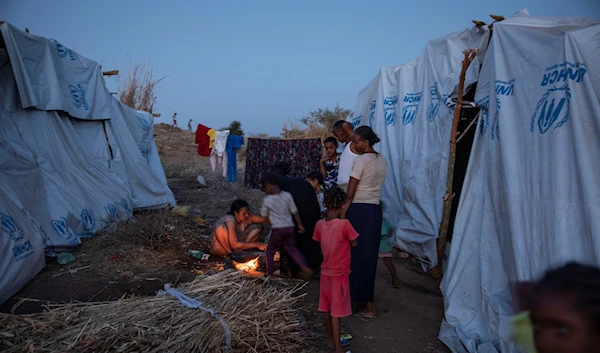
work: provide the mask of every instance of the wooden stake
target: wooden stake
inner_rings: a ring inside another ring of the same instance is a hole
[[[446,238],[448,233],[453,194],[453,182],[456,154],[456,148],[457,130],[459,121],[461,114],[463,102],[464,88],[466,72],[471,63],[474,59],[478,52],[478,49],[468,49],[464,51],[464,59],[462,63],[462,67],[459,79],[458,94],[457,101],[454,114],[450,139],[450,152],[448,162],[448,171],[446,187],[446,192],[444,199],[443,215],[437,245],[438,264],[432,271],[432,275],[437,278],[442,278],[441,264],[443,255],[445,250]]]
[[[118,70],[112,70],[110,71],[105,71],[101,73],[105,76],[112,76],[120,74]]]

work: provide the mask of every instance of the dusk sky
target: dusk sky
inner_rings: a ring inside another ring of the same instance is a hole
[[[458,1],[218,1],[154,1],[132,0],[109,1],[39,0],[0,0],[0,20],[5,20],[23,30],[27,27],[34,34],[56,39],[69,48],[100,63],[105,70],[116,69],[126,75],[130,62],[150,61],[156,77],[167,76],[159,86],[157,112],[163,114],[156,122],[170,122],[174,111],[178,113],[180,126],[185,126],[190,119],[216,129],[226,126],[233,120],[241,121],[246,132],[278,135],[284,123],[300,118],[312,110],[338,105],[353,109],[357,93],[377,74],[379,67],[405,63],[420,55],[427,41],[471,26],[474,19],[490,22],[489,14],[509,16],[526,7],[532,16],[581,16],[600,19],[600,0],[510,0],[490,2]],[[117,91],[117,77],[107,79],[110,91]]]

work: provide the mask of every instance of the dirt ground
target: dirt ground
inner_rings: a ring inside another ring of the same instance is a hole
[[[241,184],[229,184],[217,173],[210,171],[208,159],[197,155],[192,134],[162,124],[156,126],[156,140],[169,184],[175,195],[179,205],[189,206],[196,217],[175,216],[168,210],[135,213],[135,221],[120,225],[113,233],[104,232],[84,241],[82,245],[70,252],[76,257],[75,263],[60,265],[53,259],[47,259],[47,267],[16,295],[1,306],[0,311],[21,314],[41,311],[45,302],[95,301],[114,300],[126,295],[153,295],[167,283],[175,284],[192,280],[199,271],[219,270],[224,264],[222,259],[212,257],[207,261],[200,261],[186,256],[189,249],[207,250],[211,224],[225,214],[231,202],[237,198],[246,199],[254,209],[260,205],[262,195],[261,191],[247,189]],[[437,281],[422,272],[419,265],[412,261],[394,259],[401,283],[400,289],[389,288],[384,283],[391,278],[387,269],[380,261],[376,282],[376,303],[379,316],[375,319],[364,319],[359,316],[342,319],[343,330],[353,335],[352,345],[348,349],[355,353],[374,352],[450,352],[436,337],[443,314],[443,304]],[[317,352],[327,352],[325,345],[325,332],[321,316],[317,311],[318,297],[318,280],[313,279],[305,287],[306,295],[302,300],[302,312],[313,334],[315,346],[307,349]],[[207,185],[201,185],[195,178],[202,175]],[[238,165],[242,174],[244,164],[242,160]]]

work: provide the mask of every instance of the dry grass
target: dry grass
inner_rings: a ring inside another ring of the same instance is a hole
[[[0,314],[0,350],[7,353],[20,352],[81,352],[85,353],[100,352],[222,352],[226,351],[225,330],[219,321],[207,312],[186,307],[171,296],[123,298],[119,301],[96,303],[76,303],[64,305],[47,306],[47,311],[39,314],[25,315]],[[231,333],[231,352],[298,352],[307,347],[308,339],[295,305],[299,298],[298,291],[301,287],[268,282],[262,279],[250,278],[231,270],[221,272],[211,276],[198,276],[195,281],[181,286],[177,289],[189,297],[203,302],[204,307],[214,310],[226,323]]]
[[[288,124],[285,124],[282,130],[282,137],[285,139],[299,139],[320,138],[322,141],[328,137],[332,136],[331,128],[318,125],[317,123],[312,123],[307,127],[301,127],[298,123],[292,122]]]
[[[150,62],[140,64],[138,63],[131,65],[127,78],[119,86],[119,98],[124,104],[134,109],[153,113],[154,106],[156,103],[156,95],[155,91],[156,87],[165,77],[158,79],[154,77],[153,71],[150,67]]]

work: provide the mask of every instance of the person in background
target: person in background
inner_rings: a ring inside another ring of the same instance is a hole
[[[373,318],[377,315],[374,303],[374,290],[378,256],[382,226],[381,192],[386,176],[387,163],[385,158],[374,150],[373,146],[381,140],[369,126],[361,126],[354,132],[351,145],[359,155],[354,163],[348,185],[347,199],[343,214],[350,222],[357,231],[361,237],[358,247],[352,249],[350,284],[352,301],[359,303],[365,303],[365,307],[360,311],[363,317]]]
[[[529,314],[533,328],[533,337],[536,353],[600,353],[600,268],[573,263],[569,263],[563,267],[547,272],[540,282],[535,286],[529,300]]]
[[[320,171],[324,179],[324,183],[325,189],[330,189],[336,187],[337,183],[339,167],[340,158],[341,154],[338,153],[337,149],[338,145],[338,141],[333,137],[329,137],[325,139],[324,143],[326,151],[326,156],[321,159],[320,164]]]
[[[337,184],[342,190],[347,191],[350,176],[355,161],[359,154],[358,153],[353,145],[352,140],[353,132],[352,125],[346,121],[340,120],[334,124],[333,131],[334,135],[340,143],[346,143],[343,153],[341,155],[339,163]]]
[[[177,127],[177,113],[174,113],[173,117],[172,118],[173,122],[172,126],[175,127]]]
[[[188,129],[191,133],[193,131],[192,128],[192,120],[191,118],[188,122]]]
[[[323,217],[327,210],[324,204],[323,184],[324,184],[323,178],[321,172],[313,171],[308,174],[305,179],[312,186],[317,197],[317,201],[319,202],[320,210]]]
[[[237,199],[233,202],[227,215],[218,220],[214,225],[211,237],[210,254],[223,257],[227,256],[233,252],[257,248],[263,252],[266,248],[266,244],[258,242],[263,229],[261,223],[269,223],[269,219],[255,215],[250,214],[247,201]]]
[[[393,261],[393,249],[390,243],[390,238],[393,233],[394,227],[391,223],[384,219],[383,218],[382,224],[381,235],[381,239],[379,249],[379,258],[383,260],[390,273],[392,280],[390,281],[386,281],[385,283],[388,287],[399,288],[400,284],[397,275],[395,267]]]
[[[308,267],[303,255],[297,248],[295,230],[294,219],[295,219],[299,234],[305,232],[298,210],[291,194],[280,189],[279,185],[280,181],[278,175],[274,173],[266,173],[262,178],[261,183],[266,194],[261,209],[261,215],[269,219],[272,227],[272,231],[268,243],[266,252],[267,262],[267,272],[269,277],[273,277],[275,272],[274,265],[274,255],[281,245],[285,251],[295,262],[301,268],[302,272],[306,279],[310,278],[312,271]]]
[[[346,340],[340,338],[340,318],[350,316],[352,313],[349,280],[351,257],[350,247],[357,247],[358,234],[347,219],[341,219],[342,208],[346,201],[346,194],[339,188],[333,188],[325,192],[324,198],[327,209],[327,218],[318,222],[315,228],[313,239],[320,242],[323,255],[323,262],[321,266],[320,287],[320,296],[318,310],[324,313],[325,325],[328,337],[327,346],[334,348],[336,353],[343,353],[342,347],[350,343]]]
[[[316,224],[320,219],[321,215],[319,204],[316,195],[312,186],[302,178],[289,176],[291,167],[288,162],[278,162],[272,167],[271,171],[279,175],[281,190],[289,192],[292,196],[300,214],[300,218],[305,229],[305,233],[301,234],[297,232],[296,237],[298,247],[304,256],[310,268],[317,272],[322,259],[320,252],[319,244],[312,239],[312,235]],[[300,269],[288,258],[287,253],[281,251],[282,273],[287,272],[288,268],[293,276],[300,274]]]

